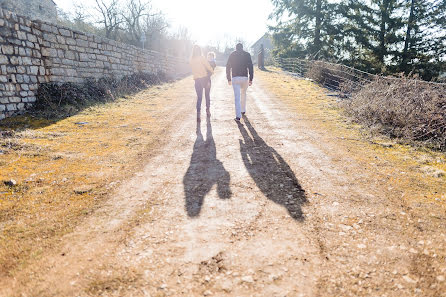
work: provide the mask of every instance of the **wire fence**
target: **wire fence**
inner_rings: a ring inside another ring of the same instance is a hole
[[[366,85],[377,80],[383,80],[393,84],[399,80],[403,81],[407,81],[408,78],[403,78],[378,75],[362,71],[345,65],[315,60],[306,60],[295,58],[274,58],[272,61],[273,65],[290,74],[304,78],[308,78],[319,83],[329,89],[340,93],[341,97],[349,97],[354,93],[360,90]],[[446,88],[446,83],[442,83],[411,79],[416,83],[429,85],[432,87]]]

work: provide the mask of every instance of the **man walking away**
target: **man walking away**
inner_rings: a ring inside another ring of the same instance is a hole
[[[253,76],[254,76],[252,59],[250,54],[243,50],[243,45],[240,43],[236,45],[236,51],[232,53],[229,57],[226,67],[226,72],[229,85],[233,86],[235,98],[236,121],[240,121],[241,117],[246,113],[246,94],[248,86],[252,86]]]

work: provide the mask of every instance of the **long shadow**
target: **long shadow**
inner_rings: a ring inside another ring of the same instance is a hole
[[[259,188],[267,198],[274,202],[283,206],[287,209],[291,217],[299,221],[304,221],[302,209],[302,205],[307,202],[305,191],[301,186],[291,168],[275,149],[267,145],[263,139],[258,134],[245,115],[244,120],[247,130],[243,124],[237,123],[244,140],[240,140],[240,150],[244,164],[253,179]]]
[[[189,217],[195,217],[199,216],[205,197],[216,183],[218,196],[222,199],[229,199],[232,194],[230,188],[230,175],[225,169],[221,161],[216,158],[216,148],[212,133],[212,126],[209,118],[207,118],[207,125],[206,140],[204,140],[201,130],[200,122],[197,122],[197,128],[196,132],[197,136],[194,146],[189,168],[188,169],[183,179],[185,198],[185,207]]]

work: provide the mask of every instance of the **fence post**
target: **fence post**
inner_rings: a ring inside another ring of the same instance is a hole
[[[258,67],[259,69],[263,70],[265,69],[265,65],[264,58],[265,60],[264,48],[263,44],[261,44],[260,49],[260,51],[258,55]]]

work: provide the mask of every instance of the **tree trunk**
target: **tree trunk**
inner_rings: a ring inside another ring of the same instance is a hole
[[[379,38],[379,51],[378,58],[381,63],[384,64],[385,56],[387,51],[386,48],[386,30],[388,22],[389,16],[389,7],[390,1],[388,0],[383,0],[381,4],[381,20]]]
[[[317,55],[317,54],[321,49],[321,39],[320,41],[321,36],[322,18],[322,0],[317,0],[316,3],[316,7],[315,18],[316,16],[315,25],[314,44],[314,52],[313,54]]]
[[[408,21],[404,47],[402,57],[401,67],[406,73],[407,71],[408,54],[411,38],[411,33],[413,26],[414,19],[415,1],[417,0],[411,0],[411,6],[410,13]]]

